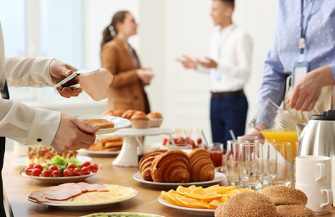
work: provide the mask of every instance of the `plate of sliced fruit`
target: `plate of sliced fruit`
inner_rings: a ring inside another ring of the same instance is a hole
[[[88,161],[82,163],[75,158],[64,158],[60,156],[55,156],[47,163],[29,164],[21,173],[22,176],[44,183],[54,184],[59,183],[75,182],[82,181],[87,178],[96,174],[99,168],[97,164],[92,163]]]
[[[162,191],[160,196],[158,198],[159,203],[165,206],[176,209],[196,215],[209,216],[214,216],[215,209],[221,204],[227,201],[232,196],[242,192],[253,191],[249,189],[242,189],[235,186],[225,186],[213,185],[206,188],[199,186],[192,185],[188,187],[180,186],[175,190],[172,189],[168,191]]]

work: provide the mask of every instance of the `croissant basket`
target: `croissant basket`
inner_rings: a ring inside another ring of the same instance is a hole
[[[152,181],[151,172],[151,166],[154,159],[159,155],[165,152],[163,151],[154,151],[149,153],[148,153],[144,155],[141,159],[139,163],[139,168],[140,173],[144,180],[148,181]]]
[[[184,183],[190,181],[190,175],[189,171],[190,167],[188,155],[184,152],[180,150],[170,150],[165,153],[160,155],[154,159],[151,168],[151,175],[154,182],[179,182]]]
[[[192,151],[189,155],[190,167],[191,177],[192,181],[196,182],[197,181],[208,181],[214,179],[215,171],[214,165],[210,157],[210,156],[209,152],[204,149],[199,148]]]

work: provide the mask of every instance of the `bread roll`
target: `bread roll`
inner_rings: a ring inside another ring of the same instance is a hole
[[[277,216],[280,217],[313,217],[315,216],[314,212],[310,209],[302,205],[282,205],[276,207],[277,211]]]
[[[228,201],[218,206],[215,211],[215,217],[277,217],[277,213],[275,205],[265,196],[259,193],[255,192],[245,192],[234,195]]]
[[[279,205],[306,205],[307,203],[307,197],[302,191],[284,186],[270,186],[258,191],[268,197],[276,206]]]

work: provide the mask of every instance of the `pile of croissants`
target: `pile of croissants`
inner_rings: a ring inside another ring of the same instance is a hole
[[[176,182],[180,183],[191,182],[204,181],[208,181],[214,179],[215,172],[213,163],[207,150],[199,148],[194,150],[189,154],[186,153],[180,150],[160,151],[155,151],[145,154],[142,158],[139,163],[139,171],[143,179],[148,181],[159,182],[168,182],[172,183]]]

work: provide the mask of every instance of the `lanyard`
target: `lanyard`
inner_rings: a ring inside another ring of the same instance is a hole
[[[301,0],[301,12],[300,29],[300,40],[299,44],[300,54],[303,55],[304,53],[306,42],[306,34],[309,23],[311,19],[313,10],[314,9],[315,1],[317,0],[311,0],[312,2],[312,6],[310,11],[307,17],[306,22],[306,27],[304,24],[305,19],[304,12],[304,1],[306,0]]]

